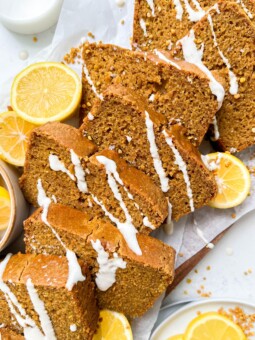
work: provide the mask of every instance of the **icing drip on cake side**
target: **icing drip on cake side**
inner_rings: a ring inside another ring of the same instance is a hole
[[[66,255],[68,262],[69,271],[67,280],[66,287],[69,291],[71,291],[74,285],[78,283],[79,281],[83,281],[86,279],[83,275],[75,253],[67,248],[56,231],[50,224],[47,219],[48,211],[49,207],[51,203],[51,199],[47,197],[42,185],[41,179],[38,179],[37,185],[38,195],[38,205],[43,208],[43,211],[41,216],[42,220],[50,229],[55,236],[66,251]]]
[[[176,19],[178,20],[182,20],[183,12],[183,8],[181,3],[180,0],[173,0],[175,6],[176,12]]]
[[[195,22],[199,21],[205,14],[205,12],[201,7],[198,1],[196,0],[192,0],[192,1],[195,6],[197,10],[196,12],[191,6],[188,0],[184,0],[185,7],[188,14],[189,18],[190,21]]]
[[[147,37],[147,33],[146,24],[145,22],[141,17],[140,22],[140,26],[143,31],[145,37]]]
[[[45,335],[46,339],[50,339],[55,340],[56,338],[53,326],[45,307],[44,303],[40,298],[37,291],[34,286],[31,279],[28,279],[26,285],[29,296],[35,310],[39,317],[40,323],[43,331]]]
[[[102,94],[98,93],[96,88],[89,74],[89,72],[85,64],[85,61],[83,67],[83,68],[86,79],[92,90],[96,96],[97,97],[102,101],[104,100],[104,98]]]
[[[145,120],[147,131],[147,136],[150,146],[150,152],[152,157],[155,170],[159,177],[162,191],[166,193],[169,189],[169,180],[165,172],[159,155],[158,150],[156,143],[154,131],[153,123],[151,120],[147,111],[145,111]]]
[[[151,10],[152,14],[152,16],[155,16],[155,13],[154,0],[146,0]]]
[[[94,242],[92,239],[91,242],[92,246],[97,253],[97,260],[99,267],[99,269],[96,275],[96,283],[99,290],[104,291],[108,290],[116,281],[116,272],[118,268],[121,269],[125,269],[127,264],[126,263],[122,258],[118,257],[118,255],[116,252],[113,254],[113,258],[109,258],[109,256],[108,252],[106,252],[101,243],[98,239]]]
[[[71,156],[71,160],[75,168],[75,177],[76,175],[78,189],[83,193],[87,193],[88,191],[87,185],[85,177],[85,172],[82,167],[81,162],[77,154],[71,149],[70,152]]]
[[[171,149],[175,157],[175,164],[178,165],[179,169],[183,174],[184,180],[186,184],[187,190],[187,195],[189,199],[190,209],[192,213],[194,210],[194,206],[193,195],[192,191],[189,177],[186,164],[183,159],[179,152],[174,145],[171,137],[167,134],[165,130],[162,131],[164,132],[162,132],[165,138],[167,143]]]
[[[174,225],[172,219],[172,205],[169,200],[169,198],[167,198],[168,206],[168,215],[166,221],[163,225],[164,231],[167,235],[172,235],[174,230]]]
[[[50,168],[54,171],[60,171],[66,174],[70,177],[71,180],[75,181],[75,177],[65,166],[63,162],[61,162],[57,155],[50,154],[49,157],[49,162]]]
[[[218,125],[216,116],[215,115],[213,119],[214,133],[214,140],[218,140],[220,137],[220,135]]]
[[[173,61],[169,59],[162,53],[156,49],[154,51],[154,55],[155,53],[158,57],[160,59],[171,65],[180,70],[181,70],[181,68],[178,64]]]
[[[101,206],[105,213],[111,220],[111,221],[115,223],[122,234],[131,250],[135,252],[137,255],[141,255],[142,253],[136,237],[137,232],[138,232],[133,224],[132,218],[124,202],[121,194],[119,191],[117,183],[118,183],[123,187],[123,183],[117,171],[117,167],[114,161],[103,156],[95,156],[99,163],[104,165],[106,171],[108,183],[113,193],[114,197],[118,200],[121,207],[125,215],[126,220],[124,223],[120,222],[118,218],[114,217],[111,213],[107,211],[106,207],[100,202],[98,198],[93,195],[92,196],[95,202]]]
[[[181,43],[182,47],[183,54],[186,61],[194,64],[203,72],[206,74],[210,81],[209,85],[212,93],[217,97],[218,103],[218,109],[221,107],[224,99],[225,93],[225,91],[223,87],[214,77],[210,70],[204,65],[202,61],[203,55],[203,50],[204,46],[202,45],[201,49],[199,51],[195,43],[195,36],[193,28],[189,33],[188,35],[187,35],[179,41]]]
[[[41,340],[46,340],[46,337],[42,333],[39,328],[34,321],[34,320],[29,317],[26,312],[22,306],[18,301],[16,296],[10,289],[8,285],[3,282],[3,275],[9,261],[12,255],[13,254],[8,254],[5,258],[0,264],[0,290],[2,291],[7,302],[11,313],[16,320],[20,326],[24,331],[24,336],[26,340],[32,340],[36,339]]]
[[[230,94],[234,95],[237,94],[238,90],[238,83],[237,79],[235,75],[231,70],[231,66],[228,60],[220,49],[217,40],[216,35],[214,29],[212,18],[210,14],[208,13],[207,17],[210,27],[213,38],[215,48],[216,47],[221,58],[228,70],[230,82],[230,88],[229,90]],[[218,4],[216,4],[216,5],[211,8],[215,9],[219,14]]]
[[[245,12],[250,19],[253,19],[253,15],[248,9],[245,5],[243,1],[244,0],[236,0],[237,5],[238,4],[241,4],[242,7]]]

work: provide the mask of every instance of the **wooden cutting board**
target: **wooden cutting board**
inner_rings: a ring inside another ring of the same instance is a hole
[[[173,291],[173,290],[195,267],[207,254],[207,253],[211,251],[211,249],[205,247],[202,249],[188,260],[181,265],[177,268],[175,274],[175,278],[173,282],[168,288],[166,292],[166,295]],[[215,245],[218,243],[231,227],[231,226],[225,230],[215,237],[211,243]]]

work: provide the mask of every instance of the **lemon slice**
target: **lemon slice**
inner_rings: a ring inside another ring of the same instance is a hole
[[[94,335],[93,340],[132,340],[133,338],[131,328],[129,323],[126,317],[122,314],[115,312],[107,310],[102,310],[101,312],[100,310],[99,323],[99,328],[97,329],[97,333]]]
[[[180,335],[175,335],[168,338],[167,340],[183,340],[184,339],[182,334],[178,334]]]
[[[184,336],[184,340],[200,340],[204,339],[209,340],[247,340],[247,339],[241,328],[232,321],[226,317],[221,315],[216,312],[209,312],[200,315],[191,321],[186,330]]]
[[[0,186],[0,231],[7,229],[10,217],[11,211],[11,204],[10,197],[8,191],[4,188]]]
[[[245,164],[236,157],[228,153],[214,153],[206,155],[206,158],[209,165],[213,170],[216,180],[218,187],[218,192],[215,198],[209,204],[211,207],[223,209],[234,207],[242,203],[245,199],[249,193],[251,184],[250,174]]]
[[[11,164],[18,166],[24,166],[25,154],[29,135],[36,125],[30,123],[25,121],[21,118],[13,111],[5,112],[0,115],[0,158]]]
[[[74,113],[80,104],[82,91],[81,81],[79,77],[72,69],[61,63],[53,62],[44,62],[31,65],[19,73],[14,80],[11,91],[11,104],[14,110],[25,120],[35,124],[40,125],[50,121],[60,121],[68,117]]]

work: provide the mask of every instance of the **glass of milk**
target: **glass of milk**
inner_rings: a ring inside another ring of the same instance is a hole
[[[10,30],[22,34],[35,34],[43,31],[54,25],[57,21],[59,16],[63,0],[0,0],[0,19],[5,26]]]

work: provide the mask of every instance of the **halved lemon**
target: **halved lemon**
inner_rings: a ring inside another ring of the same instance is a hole
[[[214,153],[206,155],[207,162],[209,163],[209,167],[213,167],[213,172],[215,176],[218,187],[218,192],[216,196],[209,204],[211,207],[223,209],[234,207],[242,203],[245,199],[249,193],[251,184],[250,174],[246,166],[241,160],[234,156],[228,153],[221,153]]]
[[[68,117],[74,113],[80,104],[82,91],[81,81],[78,75],[70,68],[62,63],[54,62],[43,62],[33,64],[23,70],[16,76],[12,85],[11,94],[11,104],[14,110],[25,120],[35,124],[40,125],[50,121],[60,121]]]
[[[23,166],[25,159],[25,154],[29,135],[36,125],[30,123],[25,121],[14,112],[13,111],[9,111],[0,114],[0,157],[7,162],[16,166]]]
[[[175,335],[168,338],[167,340],[183,340],[184,338],[183,339],[183,334],[178,334],[180,335]]]
[[[93,338],[93,340],[132,340],[133,338],[132,334],[131,327],[126,317],[122,314],[115,312],[107,310],[102,310],[101,312],[100,310],[99,323],[98,328],[96,333]]]
[[[247,339],[241,328],[232,321],[226,317],[221,315],[216,312],[209,312],[200,315],[191,321],[186,330],[184,336],[184,340],[229,340],[247,340]]]
[[[10,197],[8,191],[4,188],[0,186],[0,231],[7,229],[10,218],[11,210],[11,204]]]

